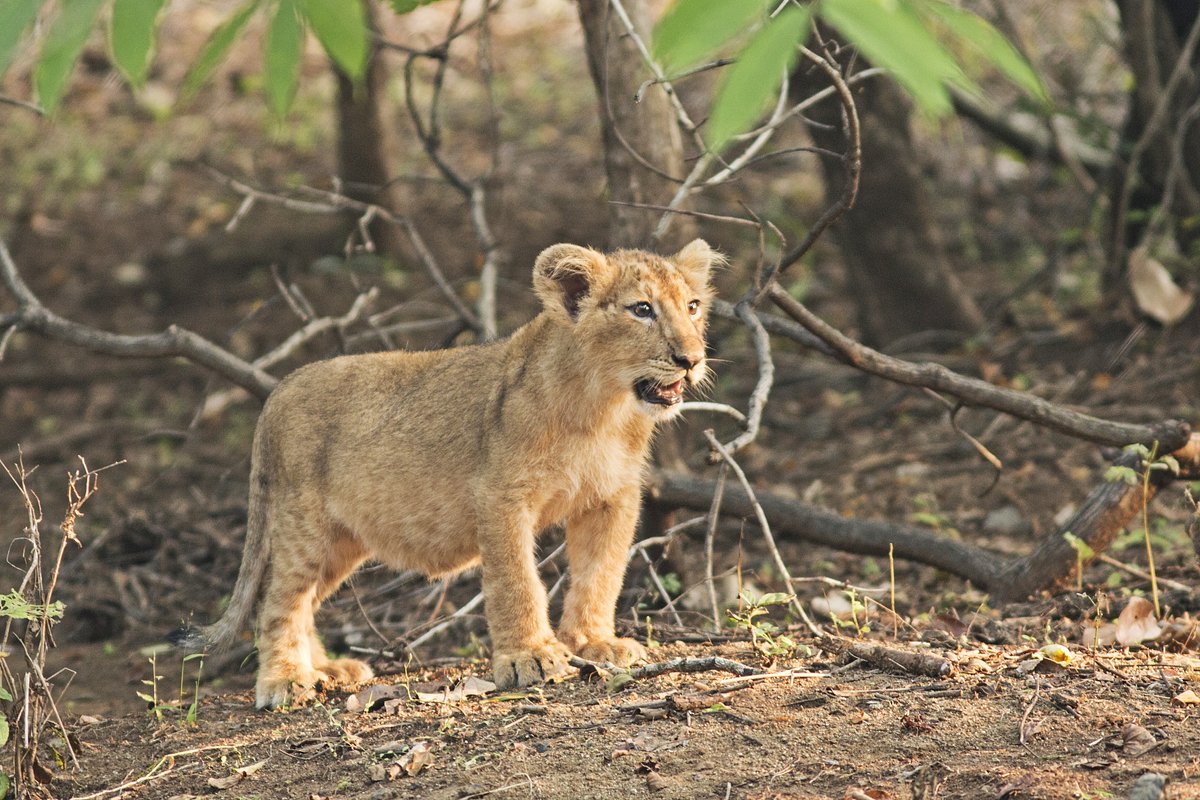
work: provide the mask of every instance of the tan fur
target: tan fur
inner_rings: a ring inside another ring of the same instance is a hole
[[[257,598],[260,664],[256,698],[259,708],[302,701],[318,683],[354,683],[372,676],[366,664],[352,659],[328,660],[314,629],[315,608],[362,562],[371,557],[391,566],[441,577],[481,563],[496,682],[502,687],[525,686],[562,670],[571,651],[590,659],[627,664],[645,655],[640,644],[614,636],[614,610],[639,510],[641,485],[654,425],[677,410],[640,399],[633,388],[641,380],[692,385],[705,376],[704,339],[710,268],[719,258],[699,239],[671,258],[630,250],[607,255],[572,245],[556,245],[541,253],[534,268],[534,287],[545,310],[504,342],[437,352],[394,352],[342,357],[304,367],[283,380],[265,405],[255,434],[246,550],[231,602],[223,619],[201,632],[212,644],[227,643],[243,627]],[[557,636],[549,623],[545,589],[536,569],[535,538],[542,528],[564,521],[571,580]],[[638,318],[629,308],[641,301],[653,304],[653,319]]]

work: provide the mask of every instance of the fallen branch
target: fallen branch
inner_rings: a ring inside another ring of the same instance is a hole
[[[933,566],[967,580],[991,594],[994,601],[1001,603],[1018,601],[1040,592],[1056,590],[1073,582],[1077,566],[1076,552],[1064,535],[1067,531],[1087,544],[1096,555],[1102,553],[1143,508],[1142,484],[1104,481],[1094,488],[1070,520],[1044,537],[1028,556],[1014,557],[917,528],[882,521],[854,519],[761,490],[752,498],[739,486],[726,487],[720,510],[726,515],[757,519],[760,513],[771,519],[776,532],[851,553],[884,557],[892,547],[895,557]],[[665,507],[678,507],[708,511],[716,488],[715,481],[663,470],[654,471],[646,485],[649,499]],[[1173,451],[1186,480],[1200,471],[1200,434],[1192,434],[1186,446]],[[1146,502],[1175,476],[1164,470],[1151,471]],[[1138,453],[1123,453],[1113,465],[1138,468]]]
[[[818,643],[821,648],[831,653],[850,656],[867,662],[878,668],[924,676],[942,678],[949,676],[953,671],[952,663],[941,657],[907,651],[864,642],[850,641],[824,636]]]
[[[648,678],[670,672],[693,673],[711,671],[727,672],[740,677],[762,674],[764,670],[722,657],[682,657],[638,667],[628,671],[630,676],[634,679]],[[595,668],[598,664],[575,656],[570,659],[569,663],[576,668]]]
[[[996,600],[1002,602],[1021,600],[1038,592],[1062,588],[1074,581],[1077,566],[1076,551],[1064,534],[1068,532],[1082,541],[1097,555],[1103,553],[1160,489],[1176,478],[1168,470],[1152,470],[1147,483],[1145,498],[1141,481],[1133,485],[1121,480],[1102,483],[1095,487],[1077,511],[1060,529],[1045,537],[1027,557],[1015,560],[1000,571],[992,591]],[[1200,464],[1200,434],[1192,434],[1188,444],[1174,452],[1183,473],[1188,474]],[[1113,464],[1141,471],[1141,456],[1135,452],[1125,452]]]
[[[762,510],[781,534],[835,548],[846,552],[877,556],[887,556],[889,543],[894,544],[896,557],[928,564],[964,578],[985,589],[995,585],[1001,568],[1006,565],[1006,557],[973,545],[914,528],[880,521],[854,519],[767,492],[758,491],[757,498]],[[647,486],[649,497],[655,502],[667,507],[683,507],[699,511],[708,509],[716,486],[714,481],[660,469],[652,474]],[[747,494],[739,487],[730,485],[726,489],[721,511],[727,516],[754,517],[755,511]]]
[[[18,302],[18,311],[0,315],[0,330],[27,330],[99,353],[121,357],[182,357],[211,370],[264,400],[278,382],[274,377],[192,331],[173,325],[159,334],[141,335],[114,334],[65,319],[46,308],[22,280],[4,242],[0,239],[0,277]]]

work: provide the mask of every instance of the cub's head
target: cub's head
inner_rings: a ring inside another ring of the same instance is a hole
[[[710,284],[710,270],[724,260],[699,238],[672,256],[659,256],[636,250],[621,250],[607,255],[576,245],[558,244],[544,250],[536,261],[533,281],[535,290],[555,324],[567,326],[593,377],[625,386],[646,412],[661,416],[673,411],[682,402],[685,388],[699,383],[706,376],[705,329],[713,289]]]

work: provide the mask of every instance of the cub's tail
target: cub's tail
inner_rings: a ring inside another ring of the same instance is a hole
[[[254,609],[270,559],[270,538],[266,532],[269,479],[265,472],[266,465],[270,464],[264,426],[260,425],[254,440],[246,534],[242,560],[228,606],[219,620],[207,626],[195,626],[187,624],[166,634],[167,641],[188,652],[206,652],[226,650],[247,626]]]

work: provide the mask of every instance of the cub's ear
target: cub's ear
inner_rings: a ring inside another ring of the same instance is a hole
[[[711,248],[708,243],[701,239],[695,239],[684,247],[671,259],[694,288],[700,289],[708,285],[712,268],[724,265],[725,259],[722,255]]]
[[[601,287],[613,271],[603,254],[585,247],[569,244],[555,244],[541,252],[535,263],[533,274],[534,290],[546,309],[552,313],[564,313],[572,320],[577,318],[581,301]]]

